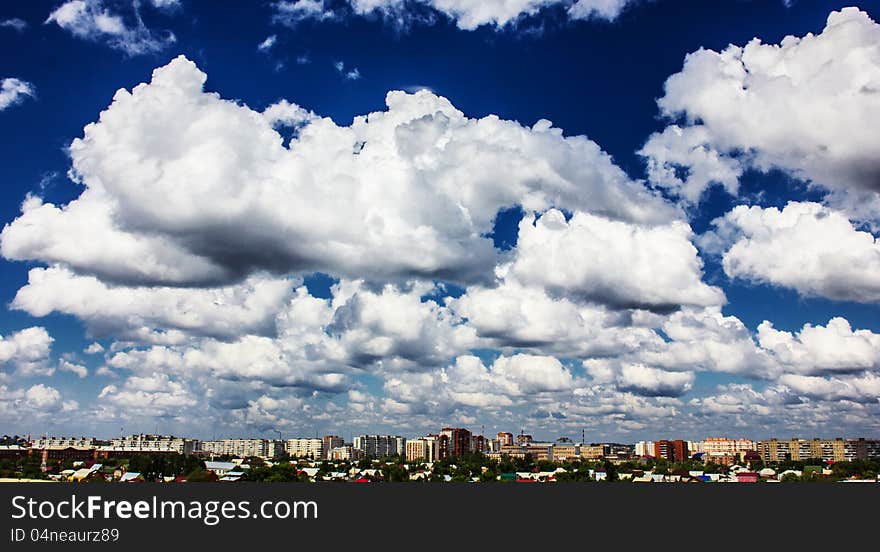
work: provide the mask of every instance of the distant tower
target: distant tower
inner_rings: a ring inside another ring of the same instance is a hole
[[[42,451],[41,460],[41,464],[40,468],[43,473],[44,471],[44,473],[48,471],[48,467],[47,463],[48,459],[48,448],[44,448]]]

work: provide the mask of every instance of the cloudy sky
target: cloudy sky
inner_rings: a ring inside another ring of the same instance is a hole
[[[155,431],[202,437],[427,432],[451,425],[568,437],[632,442],[644,438],[880,436],[880,13],[880,3],[800,0],[296,0],[214,4],[187,0],[5,1],[0,9],[0,128],[7,137],[0,151],[0,299],[0,433],[111,434]]]

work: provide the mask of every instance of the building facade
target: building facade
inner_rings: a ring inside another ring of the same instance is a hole
[[[469,430],[462,428],[453,428],[447,427],[440,431],[440,436],[445,436],[448,440],[448,455],[451,457],[459,457],[471,452],[472,439],[471,438],[472,434]]]
[[[226,455],[239,458],[252,457],[269,458],[269,440],[265,439],[220,439],[222,440],[202,441],[200,448],[202,453],[219,456]]]
[[[400,436],[384,435],[361,435],[354,438],[353,447],[362,452],[364,456],[369,456],[373,458],[381,458],[401,454],[406,454],[406,439]]]
[[[128,436],[110,439],[110,444],[97,447],[98,456],[107,458],[115,456],[124,456],[128,454],[140,454],[173,453],[189,456],[198,450],[200,444],[198,440],[168,435],[134,434]]]
[[[315,437],[316,438],[298,438],[288,439],[286,443],[287,447],[287,452],[290,457],[316,459],[325,458],[324,445],[324,439]]]
[[[327,435],[322,438],[323,444],[323,450],[324,458],[329,458],[330,451],[334,448],[340,447],[344,445],[344,440],[342,437],[334,435]]]

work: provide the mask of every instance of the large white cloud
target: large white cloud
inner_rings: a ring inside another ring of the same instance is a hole
[[[857,230],[845,215],[837,211],[815,203],[801,202],[790,202],[782,209],[738,206],[722,217],[714,221],[715,230],[702,238],[706,247],[723,251],[723,268],[728,276],[792,288],[806,296],[820,296],[833,299],[866,302],[880,302],[880,242],[870,232]]]
[[[43,327],[35,326],[18,331],[5,336],[0,336],[0,364],[16,368],[16,375],[23,377],[41,375],[52,375],[55,369],[48,364],[52,344],[54,340]]]
[[[818,35],[810,33],[803,37],[786,36],[779,44],[765,44],[756,38],[743,47],[732,45],[720,52],[702,49],[686,56],[683,70],[666,80],[664,96],[657,101],[663,115],[672,118],[683,117],[689,126],[678,130],[677,140],[667,132],[652,136],[641,153],[649,157],[650,174],[657,184],[694,201],[712,180],[735,192],[734,177],[746,166],[766,171],[776,167],[834,192],[838,201],[857,211],[866,198],[875,202],[880,186],[880,145],[874,131],[880,120],[880,26],[856,7],[830,13],[825,29]],[[686,181],[671,175],[676,166],[692,171]]]
[[[499,209],[517,204],[539,211],[558,204],[628,220],[657,224],[677,215],[673,208],[626,176],[595,143],[582,136],[565,137],[545,120],[530,128],[492,116],[470,120],[443,98],[424,91],[413,94],[392,91],[387,97],[388,110],[356,118],[351,126],[341,128],[328,119],[312,120],[286,148],[267,118],[247,107],[201,90],[207,76],[182,56],[154,72],[152,83],[118,91],[111,106],[70,146],[74,174],[87,187],[80,197],[61,208],[32,198],[24,203],[22,216],[4,229],[1,248],[6,258],[51,261],[116,282],[183,285],[230,283],[258,269],[279,272],[319,270],[337,274],[381,279],[410,277],[473,280],[485,277],[498,257],[487,234]],[[103,236],[100,247],[88,245],[95,234]]]
[[[5,385],[0,385],[0,420],[7,424],[15,424],[15,427],[27,427],[37,421],[42,424],[55,422],[61,413],[72,415],[80,407],[75,400],[64,400],[61,394],[56,388],[42,384],[36,384],[29,387],[11,388]]]
[[[287,280],[253,277],[238,285],[221,288],[197,289],[158,287],[128,287],[110,286],[91,276],[79,276],[63,268],[52,267],[30,269],[28,284],[20,289],[11,303],[12,308],[23,310],[34,316],[45,316],[53,312],[72,314],[85,322],[93,334],[100,336],[109,335],[134,339],[143,331],[162,330],[179,330],[186,333],[230,339],[246,334],[258,334],[271,335],[275,333],[275,317],[285,306],[294,283]]]
[[[835,401],[846,400],[861,403],[878,403],[880,399],[880,378],[875,374],[868,373],[860,376],[847,378],[839,377],[826,378],[815,376],[808,376],[797,374],[785,374],[780,379],[780,383],[786,386],[792,393],[823,401]]]
[[[612,383],[621,391],[646,396],[666,396],[677,397],[685,394],[691,389],[695,378],[695,373],[680,371],[676,372],[664,370],[637,363],[623,363],[618,367],[605,359],[593,359],[584,362],[584,368],[591,377],[593,381],[599,384],[608,384]]]
[[[321,299],[309,295],[305,287],[299,287],[288,303],[276,317],[277,336],[245,335],[226,341],[208,338],[173,344],[117,350],[108,356],[109,368],[139,373],[158,372],[231,381],[256,381],[278,386],[337,391],[351,385],[349,376],[372,371],[386,373],[421,370],[440,365],[479,344],[474,330],[463,324],[452,312],[433,301],[421,300],[429,286],[415,285],[404,291],[388,285],[380,291],[367,290],[361,282],[342,282],[334,287],[333,299]]]
[[[551,297],[543,288],[525,286],[507,277],[495,287],[472,286],[459,298],[449,300],[448,305],[473,328],[479,337],[489,340],[492,346],[504,348],[529,348],[543,353],[566,357],[580,357],[617,355],[633,351],[649,343],[663,340],[651,328],[648,321],[653,316],[644,312],[616,311],[599,304],[578,302],[562,297]]]
[[[836,317],[830,320],[826,326],[806,324],[796,334],[775,329],[771,322],[765,321],[758,327],[757,336],[761,347],[772,352],[777,360],[786,367],[788,371],[809,374],[818,373],[855,372],[880,369],[880,335],[869,330],[853,330],[847,319]]]
[[[617,221],[578,211],[567,221],[559,210],[550,210],[536,220],[535,216],[525,217],[520,224],[516,256],[509,269],[511,276],[526,284],[544,287],[557,293],[624,307],[673,308],[682,305],[717,305],[725,301],[723,292],[702,282],[702,263],[695,247],[690,240],[693,232],[685,222],[676,221],[666,225],[646,226]]]
[[[97,398],[109,405],[115,407],[129,416],[145,415],[159,418],[176,417],[185,415],[186,410],[194,406],[198,403],[197,397],[191,392],[185,384],[170,378],[165,374],[156,374],[129,377],[119,386],[114,384],[106,386],[100,392]]]
[[[54,23],[78,38],[94,41],[105,41],[111,47],[122,51],[131,56],[156,52],[175,42],[176,38],[171,31],[155,32],[147,28],[139,14],[139,2],[132,2],[131,14],[126,17],[111,8],[102,0],[69,0],[58,6],[48,17],[44,23]],[[151,5],[158,8],[169,8],[177,5],[178,1],[164,0],[154,0]]]

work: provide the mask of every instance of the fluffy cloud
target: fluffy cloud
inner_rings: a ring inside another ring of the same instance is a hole
[[[132,3],[132,14],[127,18],[107,7],[103,0],[69,0],[57,8],[50,14],[45,23],[54,23],[78,38],[97,42],[104,41],[111,47],[122,51],[130,56],[158,52],[177,40],[171,31],[157,33],[148,29],[141,18],[137,2]],[[177,1],[157,0],[151,3],[158,8],[166,8],[177,4]]]
[[[182,416],[187,408],[194,406],[197,402],[196,398],[183,383],[170,379],[166,374],[153,374],[146,376],[130,376],[121,386],[109,385],[102,389],[97,397],[107,404],[117,408],[127,416],[145,416],[164,418]]]
[[[392,401],[391,406],[401,413],[447,415],[459,408],[476,408],[494,411],[516,404],[531,405],[540,403],[542,394],[551,397],[570,393],[576,382],[570,371],[555,358],[544,356],[519,354],[511,356],[500,356],[488,367],[477,357],[469,355],[458,356],[450,366],[431,372],[397,374],[386,377],[384,384],[385,395]]]
[[[65,359],[60,359],[58,366],[59,370],[63,371],[67,371],[72,373],[76,375],[80,378],[84,378],[88,376],[88,370],[85,366],[71,362]]]
[[[77,402],[72,400],[65,401],[58,390],[52,387],[41,384],[37,384],[27,388],[10,388],[4,385],[0,385],[0,419],[7,423],[26,424],[31,423],[35,420],[45,421],[45,419],[60,412],[72,412],[78,408]]]
[[[634,359],[650,366],[676,371],[709,371],[733,374],[738,374],[767,379],[777,376],[779,372],[778,366],[767,352],[758,348],[747,327],[735,316],[725,316],[717,306],[703,309],[684,309],[669,316],[659,327],[668,339],[658,346],[639,351]]]
[[[838,401],[845,400],[860,403],[878,403],[880,399],[880,379],[877,375],[868,373],[858,377],[843,378],[839,377],[827,378],[794,374],[784,374],[779,381],[794,393],[803,396],[823,401]]]
[[[637,363],[624,363],[618,368],[612,366],[613,362],[603,359],[592,359],[584,362],[584,367],[595,383],[604,384],[614,383],[618,390],[644,396],[664,396],[675,397],[682,396],[690,390],[695,379],[694,372],[672,372],[655,368]]]
[[[852,330],[849,322],[843,318],[837,317],[830,320],[826,326],[806,324],[796,335],[785,331],[776,330],[770,322],[764,321],[758,328],[758,339],[762,348],[772,351],[776,359],[790,371],[809,374],[818,373],[855,372],[880,369],[880,335],[867,330]]]
[[[92,342],[83,352],[87,354],[92,355],[103,353],[105,350],[101,344],[97,342]]]
[[[732,45],[720,52],[702,49],[687,56],[682,71],[667,79],[664,96],[657,101],[663,115],[671,118],[684,117],[689,126],[652,136],[641,153],[650,157],[649,170],[656,183],[693,201],[710,182],[720,182],[734,192],[733,178],[746,166],[765,171],[776,167],[832,191],[837,200],[857,210],[866,197],[876,202],[880,185],[880,145],[873,130],[880,121],[880,27],[858,8],[846,8],[830,14],[821,34],[801,37],[787,36],[778,44],[765,44],[756,38],[743,47]],[[672,176],[676,167],[692,171],[686,181]]]
[[[32,268],[29,272],[29,283],[18,291],[10,306],[36,316],[45,316],[55,311],[76,316],[86,323],[92,334],[100,336],[111,334],[120,337],[136,339],[140,332],[156,330],[177,330],[191,334],[229,339],[245,334],[274,335],[275,327],[274,320],[289,298],[293,283],[287,280],[253,277],[238,285],[211,289],[193,289],[162,287],[130,287],[110,286],[91,276],[79,276],[62,267]]]
[[[716,229],[704,237],[703,241],[709,249],[720,249],[723,253],[723,267],[728,276],[792,288],[806,296],[820,296],[838,300],[869,302],[880,302],[880,242],[871,233],[857,230],[842,213],[815,203],[790,202],[782,209],[739,206],[714,222]]]
[[[702,263],[691,240],[692,231],[687,224],[679,221],[653,227],[631,224],[577,211],[568,222],[560,211],[550,210],[536,220],[534,216],[524,218],[519,227],[519,236],[515,259],[510,267],[510,275],[526,284],[544,287],[554,292],[618,306],[663,309],[674,308],[680,305],[715,305],[725,302],[723,291],[702,283]]]
[[[653,317],[645,312],[616,311],[597,304],[576,302],[564,297],[554,299],[543,288],[523,286],[511,278],[507,278],[494,288],[472,286],[459,298],[449,300],[448,305],[473,328],[479,337],[489,340],[493,346],[505,348],[527,348],[564,357],[580,357],[618,355],[633,351],[649,343],[663,340],[644,321]]]
[[[35,88],[31,83],[15,78],[4,78],[0,83],[0,111],[4,110],[23,101],[27,97],[35,97]]]
[[[339,127],[327,118],[310,122],[286,147],[268,119],[244,106],[201,91],[206,76],[184,57],[154,71],[152,82],[116,94],[113,104],[70,146],[74,174],[86,187],[81,196],[62,208],[31,198],[24,202],[22,216],[3,229],[2,250],[6,258],[43,260],[119,283],[188,285],[226,285],[260,269],[274,272],[313,271],[380,279],[414,277],[469,281],[485,278],[499,257],[487,235],[499,209],[518,204],[538,212],[554,205],[566,205],[629,221],[659,223],[676,216],[676,210],[625,175],[596,144],[581,136],[565,137],[545,120],[530,128],[492,116],[469,120],[445,99],[428,92],[387,94],[388,110],[356,118],[350,127]],[[89,244],[93,235],[104,236],[100,246]]]
[[[291,26],[295,25],[299,22],[305,20],[321,20],[334,18],[336,14],[330,9],[325,9],[324,0],[283,0],[272,4],[274,10],[273,21]]]
[[[388,285],[379,292],[363,288],[361,282],[343,282],[334,287],[334,299],[326,300],[310,296],[305,287],[299,288],[286,307],[276,317],[277,334],[273,337],[246,335],[227,341],[208,339],[115,352],[107,362],[111,368],[138,371],[155,371],[194,376],[202,375],[232,381],[260,381],[279,386],[335,390],[349,383],[344,375],[367,370],[388,372],[409,371],[441,365],[451,358],[468,350],[478,343],[475,333],[446,308],[421,298],[429,287],[417,284],[404,292]]]
[[[16,370],[16,375],[24,377],[42,375],[52,375],[54,369],[48,363],[51,347],[54,340],[43,327],[30,327],[5,336],[0,336],[0,365],[13,366]]]
[[[713,183],[721,184],[727,192],[733,195],[738,194],[739,182],[743,169],[738,160],[725,156],[707,145],[709,141],[709,132],[704,126],[692,126],[683,128],[677,125],[670,125],[660,133],[654,134],[638,153],[647,158],[649,181],[666,189],[690,204],[697,204],[705,190]],[[681,174],[681,167],[686,167],[685,174]]]
[[[304,20],[322,20],[341,17],[348,12],[359,15],[378,14],[384,18],[403,25],[416,21],[427,23],[433,22],[435,18],[423,12],[432,10],[450,18],[461,30],[473,30],[486,25],[500,28],[515,24],[524,17],[534,16],[546,8],[562,8],[569,18],[575,20],[595,19],[614,20],[633,0],[483,0],[479,2],[468,0],[416,0],[412,2],[404,0],[347,0],[347,9],[332,10],[323,0],[289,0],[275,3],[274,21],[292,25]]]

